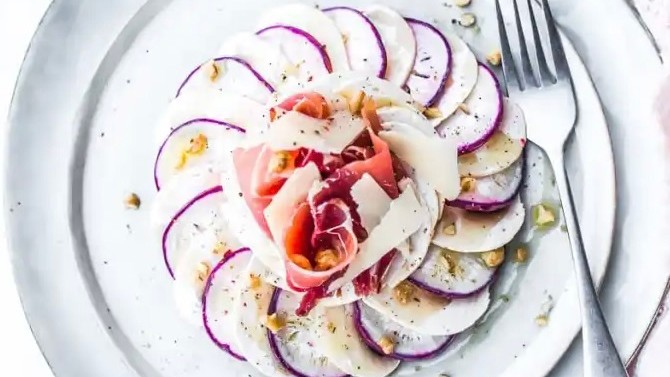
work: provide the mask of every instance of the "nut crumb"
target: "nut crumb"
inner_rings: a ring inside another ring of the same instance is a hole
[[[492,251],[485,252],[481,254],[481,258],[485,265],[491,268],[498,267],[504,262],[505,256],[504,248],[500,248]]]
[[[475,190],[477,181],[473,177],[469,177],[462,177],[460,182],[461,190],[464,192],[470,192]]]
[[[395,347],[395,343],[391,337],[387,336],[382,336],[378,342],[377,344],[378,344],[384,354],[388,355],[390,354],[394,351]]]
[[[454,223],[447,225],[443,228],[442,232],[446,235],[451,236],[456,234],[456,228]]]
[[[366,95],[364,91],[360,90],[358,91],[352,95],[348,102],[348,106],[351,113],[357,115],[355,114],[360,114]]]
[[[215,245],[212,251],[214,255],[221,256],[225,255],[227,251],[229,251],[228,247],[226,242],[222,241],[218,241]]]
[[[443,117],[443,115],[439,108],[433,107],[429,107],[424,110],[424,115],[429,119],[435,119]]]
[[[203,68],[206,75],[209,79],[209,80],[213,82],[216,81],[219,76],[220,72],[220,69],[218,64],[213,60],[211,60],[204,64]]]
[[[140,208],[141,204],[141,201],[139,197],[136,193],[130,193],[124,202],[127,208],[136,210]]]
[[[549,319],[548,314],[539,314],[535,319],[536,324],[541,327],[544,327],[548,325]]]
[[[518,263],[524,263],[528,258],[528,250],[522,247],[520,247],[516,249],[515,256],[515,261]]]
[[[455,5],[459,7],[466,7],[470,5],[471,4],[471,0],[454,0],[454,5]]]
[[[496,49],[490,53],[486,56],[488,63],[494,66],[499,66],[501,62],[502,58],[500,50]]]
[[[459,20],[459,24],[464,27],[473,27],[476,23],[477,20],[475,15],[471,12],[467,12],[462,14]]]
[[[196,268],[196,278],[198,282],[204,283],[207,279],[209,276],[211,272],[211,267],[209,263],[205,262],[199,262]]]
[[[267,316],[266,319],[266,325],[269,330],[274,334],[275,334],[280,330],[286,326],[286,321],[284,316],[282,315],[278,315],[277,313],[273,313],[273,314]]]
[[[254,274],[250,274],[249,277],[249,287],[253,290],[254,290],[258,289],[261,285],[261,280],[259,276]]]
[[[335,333],[336,329],[337,329],[333,322],[328,322],[327,325],[327,330],[331,333]]]
[[[292,156],[289,152],[283,151],[278,151],[280,152],[275,152],[271,159],[270,164],[270,170],[275,173],[280,173],[293,167],[293,160]]]
[[[555,213],[554,215],[554,210],[545,204],[538,204],[532,207],[532,213],[534,222],[536,226],[541,227],[549,227],[553,225],[556,220]]]
[[[407,304],[410,300],[415,291],[414,286],[406,281],[404,281],[399,284],[393,289],[393,295],[396,301],[403,305]]]

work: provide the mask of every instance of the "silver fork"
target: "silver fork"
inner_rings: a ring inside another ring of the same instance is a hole
[[[623,377],[628,376],[617,352],[601,310],[587,261],[570,187],[565,168],[564,155],[565,143],[572,132],[576,121],[577,112],[573,85],[569,68],[557,29],[554,22],[547,0],[541,0],[543,16],[546,23],[555,71],[555,75],[550,69],[543,49],[537,22],[531,0],[527,0],[530,26],[532,31],[531,36],[535,49],[536,69],[532,66],[517,0],[513,0],[516,27],[519,41],[518,51],[521,58],[521,72],[517,69],[511,49],[499,0],[495,1],[500,38],[504,81],[509,96],[516,101],[526,114],[528,139],[544,150],[554,170],[556,183],[561,199],[565,221],[569,236],[577,281],[582,321],[582,334],[584,354],[584,377]]]

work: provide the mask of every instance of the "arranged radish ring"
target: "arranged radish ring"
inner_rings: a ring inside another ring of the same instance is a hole
[[[455,339],[453,335],[432,336],[417,333],[383,317],[377,312],[364,303],[359,301],[353,304],[356,330],[366,345],[379,354],[395,359],[405,361],[416,361],[430,359],[442,353],[451,343]],[[383,346],[387,346],[386,351]]]
[[[425,22],[419,20],[407,18],[406,19],[412,30],[416,39],[417,47],[416,57],[412,71],[406,83],[407,88],[416,101],[426,107],[430,107],[441,97],[444,92],[448,77],[451,71],[452,61],[452,56],[451,49],[444,35],[435,27]]]
[[[236,341],[233,337],[234,329],[232,310],[235,306],[235,300],[239,289],[238,282],[241,280],[252,257],[251,249],[243,248],[236,251],[228,253],[213,269],[206,283],[202,298],[202,318],[205,330],[212,341],[221,349],[240,360],[246,360],[237,348]]]

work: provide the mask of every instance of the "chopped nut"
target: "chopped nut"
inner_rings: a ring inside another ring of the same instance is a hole
[[[342,33],[341,36],[342,36],[342,40],[345,45],[347,44],[349,40],[349,36],[346,34]]]
[[[488,63],[494,66],[499,66],[501,62],[501,58],[502,59],[500,50],[496,49],[490,53],[486,56]]]
[[[469,12],[466,12],[461,15],[459,22],[460,25],[464,27],[471,27],[475,25],[476,21],[476,17],[473,13]]]
[[[302,268],[306,270],[313,270],[313,268],[311,262],[305,256],[298,254],[291,254],[290,253],[289,258],[293,263]]]
[[[455,277],[462,275],[463,269],[458,263],[457,258],[454,254],[446,250],[441,253],[440,258],[440,262],[446,267],[449,274]]]
[[[447,225],[443,228],[442,232],[446,235],[450,236],[456,234],[456,228],[454,223]]]
[[[299,74],[299,70],[300,66],[295,64],[287,64],[284,69],[284,77],[289,76],[296,76]]]
[[[316,265],[314,270],[321,271],[325,271],[330,269],[334,267],[339,263],[339,259],[335,250],[329,249],[324,249],[326,250],[321,250],[316,253],[314,260]]]
[[[353,94],[353,95],[349,100],[348,107],[349,105],[349,109],[352,114],[358,114],[360,113],[363,106],[363,102],[365,99],[366,95],[364,91],[360,90]]]
[[[271,171],[275,173],[280,173],[288,169],[293,167],[293,160],[292,156],[289,152],[283,151],[278,151],[280,152],[275,152],[271,159],[269,166]]]
[[[429,107],[424,110],[423,114],[429,119],[435,119],[443,117],[443,115],[439,108],[433,107]]]
[[[213,254],[216,255],[221,256],[223,255],[229,250],[227,245],[226,242],[222,241],[220,241],[216,243],[213,250]]]
[[[536,324],[541,327],[547,326],[548,324],[549,319],[547,314],[539,314],[535,319]]]
[[[464,103],[459,103],[457,107],[458,109],[464,113],[469,115],[470,114],[470,110],[468,105]]]
[[[331,333],[335,333],[336,329],[336,327],[333,322],[328,322],[327,325],[327,330]]]
[[[532,207],[532,213],[535,225],[539,227],[547,227],[552,226],[556,219],[553,209],[545,204],[539,204]]]
[[[492,268],[500,266],[504,262],[505,256],[504,248],[500,248],[495,250],[482,253],[481,256],[482,261],[489,267]]]
[[[249,277],[249,287],[254,290],[259,288],[261,285],[261,280],[259,276],[255,274],[250,274]]]
[[[266,325],[269,330],[273,333],[277,333],[280,330],[286,326],[286,320],[284,316],[282,315],[278,315],[277,313],[273,313],[273,314],[267,316],[266,319]]]
[[[411,297],[414,293],[415,289],[413,285],[408,282],[404,281],[399,284],[393,289],[393,295],[396,301],[403,305],[407,304],[410,301]]]
[[[516,249],[515,257],[515,261],[518,263],[522,263],[526,261],[528,257],[528,251],[524,248],[521,247]]]
[[[189,155],[200,155],[205,151],[208,146],[208,138],[204,134],[200,133],[197,136],[190,140],[189,147],[186,151]]]
[[[130,193],[124,202],[127,208],[132,209],[139,209],[140,205],[141,205],[141,201],[138,195],[134,193]]]
[[[458,6],[459,7],[466,7],[470,5],[471,1],[472,0],[454,0],[454,5]]]
[[[209,79],[213,82],[217,79],[220,73],[220,69],[218,64],[213,60],[211,60],[204,64],[203,69],[204,72]]]
[[[211,267],[209,263],[207,262],[199,262],[196,268],[196,277],[197,281],[201,282],[205,282],[209,276],[211,271]]]
[[[464,192],[470,192],[474,190],[476,186],[476,179],[475,179],[471,177],[462,177],[460,182],[461,190]]]
[[[395,343],[392,338],[391,338],[387,336],[382,336],[378,342],[377,344],[378,344],[384,354],[388,355],[392,353],[394,351],[395,347]]]

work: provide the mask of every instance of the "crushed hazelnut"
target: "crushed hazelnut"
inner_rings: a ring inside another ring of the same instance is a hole
[[[208,145],[208,138],[204,134],[200,133],[197,136],[190,140],[189,147],[186,152],[191,155],[199,155],[203,153],[206,149]]]
[[[526,261],[528,257],[528,252],[525,248],[519,247],[521,248],[517,248],[515,254],[515,261],[518,263],[522,263]]]
[[[211,271],[211,267],[209,263],[205,262],[199,262],[196,268],[196,277],[197,281],[201,282],[205,282],[209,276]]]
[[[411,297],[414,293],[415,289],[413,285],[408,282],[404,281],[399,284],[393,289],[393,295],[395,300],[399,303],[403,305],[407,304],[410,301]]]
[[[430,108],[426,108],[423,112],[424,116],[429,119],[435,119],[443,117],[443,115],[439,108],[433,107],[428,107]]]
[[[291,254],[290,253],[289,258],[293,263],[302,268],[306,270],[313,270],[313,268],[311,262],[305,256],[298,254]]]
[[[476,179],[475,179],[471,177],[462,177],[460,182],[461,190],[464,192],[470,192],[474,190],[476,186]]]
[[[536,324],[541,327],[544,327],[548,325],[549,319],[548,315],[546,314],[539,314],[535,319]]]
[[[203,68],[206,75],[212,82],[216,81],[220,73],[220,69],[219,66],[216,61],[212,60],[211,60],[204,64]]]
[[[455,5],[459,7],[466,7],[470,5],[471,4],[471,0],[454,0],[454,5]]]
[[[249,287],[254,290],[259,288],[261,285],[261,280],[259,276],[255,274],[249,274]]]
[[[213,254],[218,256],[222,256],[223,255],[229,250],[227,246],[226,242],[222,241],[218,241],[215,245],[213,249]]]
[[[132,193],[128,195],[124,201],[125,204],[127,208],[132,209],[139,209],[141,204],[141,201],[139,197],[136,193]]]
[[[449,252],[445,250],[441,253],[440,257],[440,261],[443,265],[443,266],[447,268],[448,273],[454,277],[462,275],[464,269],[459,265],[457,260],[454,254]]]
[[[295,64],[287,64],[284,69],[284,76],[296,76],[299,74],[299,70],[300,66]]]
[[[482,253],[481,258],[485,265],[491,268],[498,267],[504,262],[505,256],[504,248],[500,248],[495,250]]]
[[[476,23],[476,17],[473,13],[469,12],[466,12],[461,15],[459,22],[460,25],[464,27],[471,27],[475,25]]]
[[[446,235],[450,236],[456,234],[456,228],[454,223],[447,225],[443,228],[442,232]]]
[[[277,312],[267,316],[266,319],[266,325],[269,330],[274,334],[275,334],[280,330],[286,326],[286,320],[284,316],[280,314],[278,316]]]
[[[387,336],[382,336],[378,342],[377,343],[381,349],[384,354],[388,355],[392,353],[394,351],[395,347],[395,343],[391,337]]]
[[[289,152],[283,151],[278,151],[280,152],[275,152],[271,159],[270,164],[270,170],[275,173],[280,173],[288,169],[292,168],[293,162],[292,156]]]
[[[553,209],[544,204],[539,204],[532,207],[532,213],[535,225],[539,227],[547,227],[552,226],[556,219]]]
[[[470,114],[470,110],[467,104],[463,103],[459,103],[457,107],[458,109],[464,113],[469,115]]]
[[[321,250],[317,252],[314,259],[315,263],[315,270],[320,271],[326,271],[334,267],[339,263],[339,259],[335,250],[329,249],[324,249],[326,250]]]
[[[501,62],[502,58],[500,50],[496,49],[490,53],[486,56],[488,63],[494,66],[499,66]]]
[[[337,329],[333,322],[328,322],[327,325],[327,330],[331,333],[335,333],[336,329]]]
[[[364,91],[360,90],[359,90],[351,96],[348,103],[349,109],[352,114],[360,114],[366,95]]]

